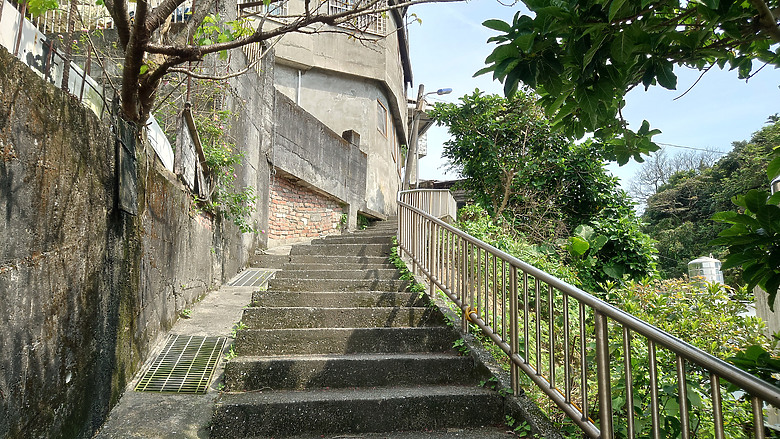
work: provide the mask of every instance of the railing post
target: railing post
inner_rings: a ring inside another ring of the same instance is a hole
[[[511,356],[517,355],[519,351],[518,299],[517,282],[517,268],[511,265],[510,292],[510,346]],[[520,391],[519,382],[519,367],[513,360],[510,364],[510,377],[512,390],[514,395],[518,395]]]
[[[428,269],[430,274],[429,281],[429,296],[432,300],[435,295],[435,285],[432,278],[436,276],[438,260],[437,244],[438,246],[437,233],[437,225],[430,223],[430,235],[429,255],[430,253],[429,262],[429,267]]]
[[[613,426],[611,392],[608,327],[606,316],[597,310],[594,310],[596,351],[599,413],[601,438],[610,439],[614,437]]]

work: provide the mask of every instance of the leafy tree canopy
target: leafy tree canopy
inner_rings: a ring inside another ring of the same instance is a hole
[[[465,179],[463,185],[477,202],[496,220],[507,225],[535,245],[558,251],[563,249],[552,245],[566,240],[580,225],[586,225],[600,243],[582,251],[586,239],[578,241],[576,256],[582,285],[592,289],[606,279],[640,278],[654,274],[655,269],[652,242],[641,230],[628,196],[620,189],[617,179],[606,171],[599,149],[589,142],[575,144],[561,134],[553,131],[550,123],[536,103],[536,97],[532,92],[520,89],[510,98],[483,94],[478,90],[461,98],[459,104],[437,104],[430,114],[437,123],[447,125],[451,139],[445,142],[443,155]]]
[[[629,128],[621,113],[626,93],[640,84],[647,88],[653,84],[675,90],[678,82],[673,68],[680,66],[706,71],[715,66],[737,70],[739,78],[748,78],[754,71],[754,60],[780,67],[780,3],[776,0],[721,0],[673,1],[651,0],[634,1],[620,0],[523,0],[533,15],[517,13],[511,23],[490,19],[483,24],[500,33],[487,41],[498,44],[486,60],[487,67],[476,74],[492,72],[494,77],[503,82],[505,95],[513,95],[522,83],[536,91],[541,97],[540,102],[554,125],[579,138],[591,131],[602,144],[608,157],[623,165],[631,158],[642,161],[641,154],[659,149],[650,139],[659,130],[651,130],[647,120],[635,131]]]

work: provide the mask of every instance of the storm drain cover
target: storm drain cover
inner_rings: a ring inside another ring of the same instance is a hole
[[[258,287],[262,285],[273,276],[275,270],[269,270],[250,268],[240,273],[232,280],[228,284],[228,286],[235,286]]]
[[[205,393],[223,349],[226,341],[226,337],[213,337],[178,335],[170,335],[163,350],[154,361],[135,387],[135,391],[186,393]]]

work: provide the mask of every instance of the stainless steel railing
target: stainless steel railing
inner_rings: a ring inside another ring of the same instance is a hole
[[[450,191],[446,189],[416,189],[401,192],[399,196],[401,201],[421,209],[427,213],[435,217],[449,223],[457,219],[457,204]]]
[[[613,409],[621,411],[621,435],[632,438],[638,434],[638,424],[647,422],[635,413],[635,396],[642,391],[649,400],[645,413],[649,411],[651,437],[660,438],[663,431],[661,409],[667,414],[675,407],[669,401],[669,388],[659,388],[659,355],[673,358],[676,369],[677,418],[680,437],[692,438],[689,386],[698,376],[708,391],[708,406],[713,438],[722,439],[726,437],[723,414],[723,380],[739,388],[750,401],[754,438],[764,438],[763,406],[765,402],[780,408],[780,389],[704,352],[693,346],[448,224],[405,201],[409,199],[403,192],[399,194],[398,241],[402,257],[411,258],[413,269],[428,277],[431,295],[439,289],[462,311],[462,330],[467,331],[470,323],[474,324],[502,350],[509,360],[513,392],[519,392],[520,370],[591,438],[615,438]],[[648,365],[647,369],[635,370],[634,363],[639,340],[644,338]],[[622,346],[609,345],[609,333],[622,335]],[[617,392],[626,403],[613,407],[613,398]],[[635,385],[640,376],[650,389],[640,389]],[[611,368],[622,369],[621,377],[611,377]],[[665,392],[665,404],[660,404],[660,391]],[[598,425],[590,416],[597,413]]]

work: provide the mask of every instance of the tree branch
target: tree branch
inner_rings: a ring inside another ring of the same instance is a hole
[[[274,29],[264,32],[261,27],[252,35],[231,41],[202,46],[196,45],[185,46],[167,45],[148,43],[145,48],[147,52],[187,58],[193,57],[198,58],[206,54],[234,49],[249,44],[264,41],[291,32],[296,32],[310,25],[320,23],[335,26],[370,13],[380,13],[416,4],[431,3],[459,2],[463,0],[409,0],[409,1],[390,6],[377,8],[371,8],[376,2],[371,2],[363,6],[335,14],[319,14],[308,17],[300,16],[293,22],[284,24]]]
[[[758,11],[758,24],[761,30],[765,32],[776,42],[780,42],[780,26],[777,19],[773,14],[764,0],[750,0],[751,5]]]
[[[164,0],[155,8],[150,13],[144,25],[150,33],[159,28],[166,20],[185,0]]]

